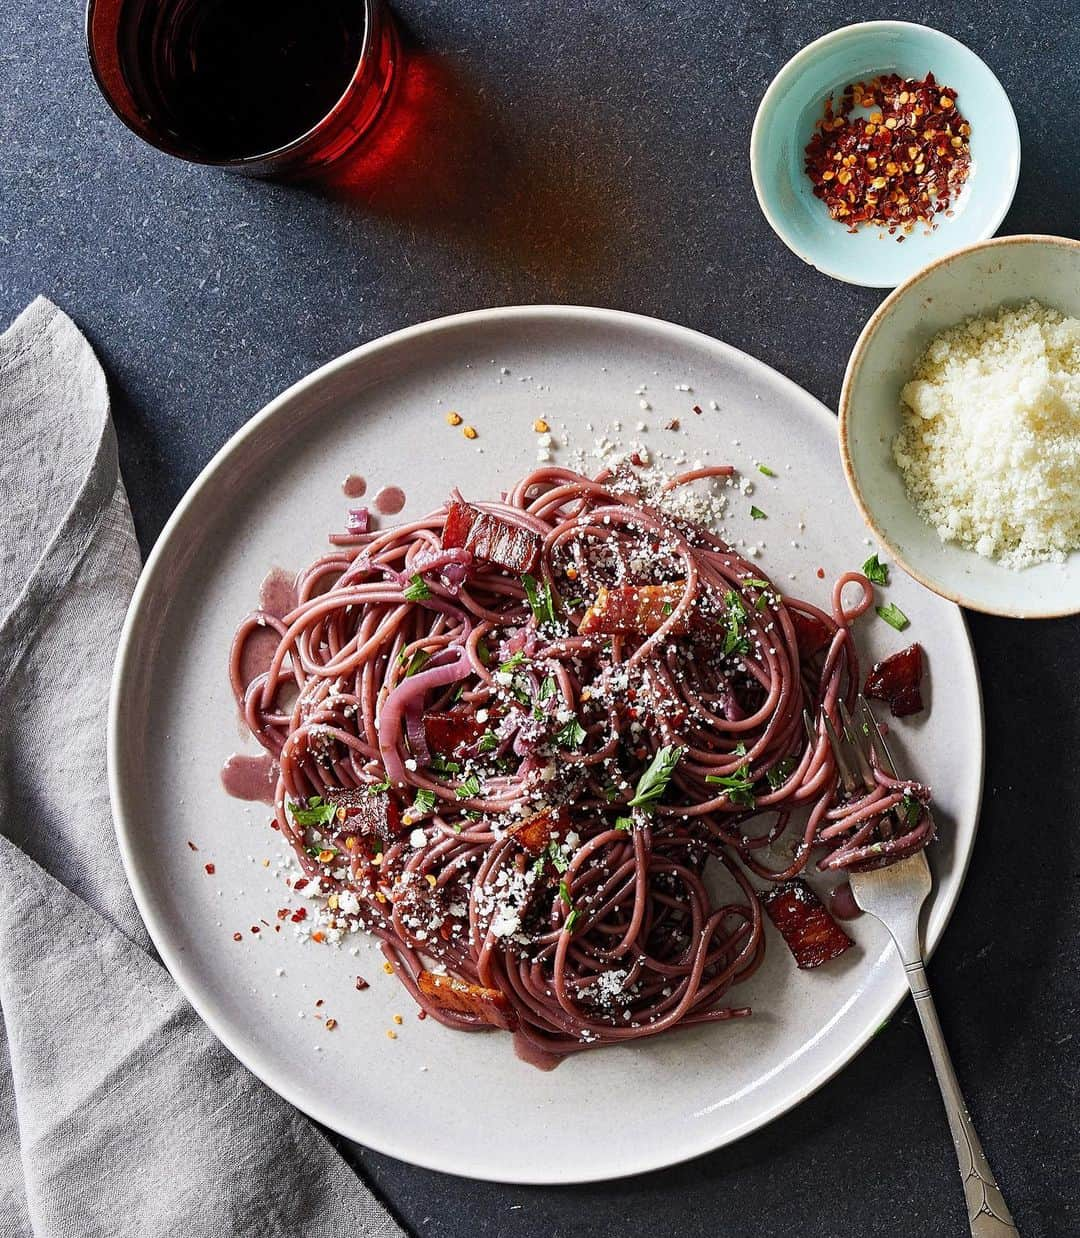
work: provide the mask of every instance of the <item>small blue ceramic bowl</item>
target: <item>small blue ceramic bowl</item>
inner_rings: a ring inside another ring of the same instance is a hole
[[[950,252],[993,236],[1013,201],[1019,173],[1020,139],[1014,112],[1002,86],[982,60],[957,40],[928,27],[898,21],[874,21],[843,27],[811,43],[790,60],[771,83],[758,110],[751,138],[751,169],[758,200],[769,224],[794,253],[826,274],[851,283],[882,288],[899,285],[920,268]],[[829,95],[838,101],[847,85],[891,72],[920,80],[932,71],[939,82],[958,91],[957,106],[971,125],[972,168],[950,216],[939,214],[933,231],[918,223],[901,244],[881,228],[863,225],[855,235],[829,216],[825,204],[813,195],[811,181],[804,169],[804,152]]]

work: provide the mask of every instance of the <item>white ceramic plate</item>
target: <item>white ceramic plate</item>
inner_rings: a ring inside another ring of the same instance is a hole
[[[110,781],[120,846],[140,909],[162,957],[203,1018],[234,1053],[274,1089],[320,1122],[372,1148],[431,1168],[497,1180],[540,1184],[592,1180],[644,1172],[718,1147],[779,1116],[829,1078],[870,1039],[906,991],[903,974],[878,926],[864,917],[853,926],[859,948],[816,972],[800,973],[770,926],[766,965],[736,993],[754,1006],[754,1017],[573,1057],[549,1074],[517,1061],[507,1035],[461,1035],[417,1018],[412,1002],[366,941],[359,954],[250,928],[291,900],[264,861],[281,851],[266,809],[229,800],[218,781],[222,761],[243,746],[225,672],[229,641],[271,565],[297,569],[323,551],[325,531],[343,527],[342,477],[353,472],[407,490],[406,515],[428,511],[457,483],[467,495],[488,496],[535,464],[534,418],[588,448],[616,420],[631,434],[642,419],[649,443],[743,466],[769,519],[751,523],[748,498],[733,501],[729,530],[766,545],[760,564],[790,591],[826,604],[831,580],[870,554],[837,459],[834,419],[823,406],[774,371],[721,343],[677,326],[603,310],[539,307],[480,311],[413,327],[349,353],[288,390],[239,432],[202,473],[168,524],[139,583],[121,642],[111,703]],[[932,851],[937,883],[929,914],[929,943],[938,941],[957,897],[973,843],[982,777],[983,734],[979,686],[961,612],[898,574],[889,595],[913,621],[903,638],[875,618],[863,625],[861,645],[872,659],[917,637],[928,651],[932,708],[892,733],[906,763],[934,785],[943,838]],[[473,444],[443,421],[447,409],[459,410],[481,435]],[[329,1033],[314,1017],[318,998],[339,1026]],[[395,1012],[405,1016],[394,1041],[385,1036]],[[753,471],[756,459],[778,472],[774,480]],[[357,973],[372,981],[366,993],[354,990]],[[652,409],[639,409],[641,383]],[[660,428],[677,416],[681,432]]]

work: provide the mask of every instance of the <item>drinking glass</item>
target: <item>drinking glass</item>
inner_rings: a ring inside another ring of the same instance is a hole
[[[101,91],[120,119],[147,143],[183,160],[220,166],[255,175],[312,176],[333,163],[365,137],[387,105],[400,66],[401,50],[393,19],[382,0],[88,0],[86,27],[90,63]]]

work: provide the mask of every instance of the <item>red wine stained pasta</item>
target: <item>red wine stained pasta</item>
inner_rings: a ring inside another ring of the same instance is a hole
[[[307,884],[325,897],[335,929],[374,933],[401,980],[428,1014],[454,1029],[510,1029],[523,1056],[547,1066],[569,1053],[749,1014],[736,989],[763,960],[762,883],[796,883],[812,862],[833,870],[890,862],[926,844],[931,831],[927,788],[880,777],[878,788],[855,801],[844,800],[822,720],[859,691],[852,623],[873,603],[873,585],[853,571],[835,582],[828,610],[788,596],[673,499],[690,487],[711,484],[732,470],[703,468],[656,485],[630,466],[592,479],[560,467],[539,468],[497,501],[466,500],[456,493],[432,515],[374,532],[359,518],[297,580],[297,606],[282,618],[258,610],[241,623],[231,653],[231,681],[249,728],[277,763],[276,825],[295,850]],[[269,669],[245,681],[245,647],[268,628],[278,641]],[[814,897],[802,886],[796,909]]]

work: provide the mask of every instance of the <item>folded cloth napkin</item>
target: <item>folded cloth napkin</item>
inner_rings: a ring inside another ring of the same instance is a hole
[[[141,564],[119,469],[105,378],[88,344],[67,316],[46,300],[37,299],[0,340],[0,815],[0,1234],[82,1238],[241,1236],[398,1238],[403,1232],[321,1133],[232,1059],[195,1015],[154,953],[121,870],[106,787],[105,738],[109,680],[119,630]]]

